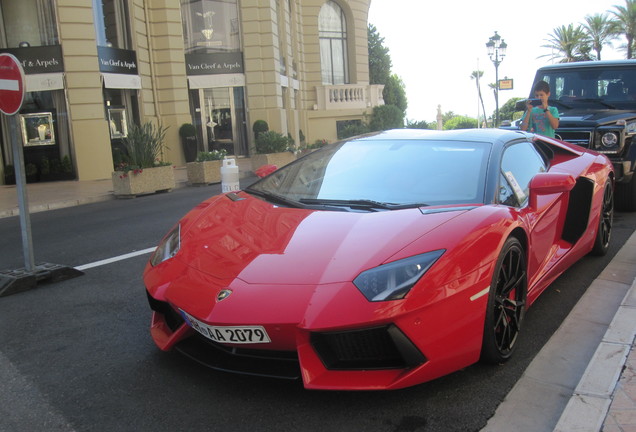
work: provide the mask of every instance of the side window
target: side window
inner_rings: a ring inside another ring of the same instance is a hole
[[[499,192],[498,197],[500,204],[518,207],[524,205],[528,198],[529,184],[532,178],[538,173],[545,172],[547,168],[546,164],[544,160],[532,144],[528,142],[522,142],[505,148],[501,163]]]

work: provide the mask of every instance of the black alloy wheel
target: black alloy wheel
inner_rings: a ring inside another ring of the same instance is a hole
[[[527,293],[527,269],[525,251],[517,238],[511,237],[505,242],[495,267],[488,300],[482,345],[481,360],[490,363],[502,363],[509,359],[513,354],[520,331],[525,313]]]
[[[611,236],[614,212],[614,191],[611,183],[609,180],[605,186],[603,197],[603,201],[600,214],[600,219],[594,246],[591,253],[597,256],[603,256],[607,254],[609,247]]]

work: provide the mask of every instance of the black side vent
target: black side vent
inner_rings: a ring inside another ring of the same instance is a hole
[[[581,177],[577,179],[576,184],[570,192],[567,212],[563,230],[562,238],[568,242],[574,244],[581,238],[588,226],[594,185],[593,181],[587,178]]]
[[[416,366],[425,362],[426,358],[400,330],[394,325],[388,326],[339,332],[315,333],[311,334],[311,342],[326,368],[337,370],[366,369],[381,369],[404,368]]]

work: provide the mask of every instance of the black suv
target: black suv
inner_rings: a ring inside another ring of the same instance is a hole
[[[636,60],[614,60],[567,63],[544,66],[537,71],[534,82],[542,80],[549,83],[551,90],[549,105],[557,107],[560,114],[559,127],[556,131],[557,137],[604,154],[613,162],[616,176],[616,208],[625,211],[636,211],[636,177],[634,173],[636,161],[636,88]]]

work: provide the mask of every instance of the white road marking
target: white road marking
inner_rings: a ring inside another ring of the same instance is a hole
[[[0,79],[0,90],[20,91],[19,90],[19,82],[18,80],[14,80]]]
[[[96,267],[105,265],[119,261],[154,252],[155,247],[145,249],[141,250],[118,256],[106,259],[83,265],[74,268],[81,271],[88,269]]]

